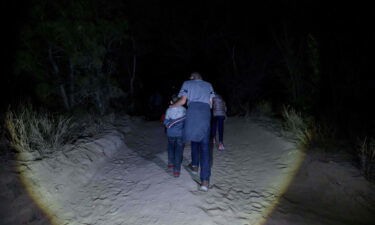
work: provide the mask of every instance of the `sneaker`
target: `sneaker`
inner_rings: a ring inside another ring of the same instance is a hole
[[[216,138],[213,138],[212,143],[215,144],[216,142]]]
[[[197,174],[198,172],[198,167],[196,166],[194,166],[190,163],[187,167],[193,174]]]
[[[225,149],[223,143],[219,143],[218,148],[218,150],[224,150]]]
[[[176,171],[173,173],[173,175],[176,179],[177,178],[180,176],[180,172]]]
[[[208,181],[203,181],[201,184],[200,188],[198,189],[201,191],[207,192],[209,187],[209,185]]]

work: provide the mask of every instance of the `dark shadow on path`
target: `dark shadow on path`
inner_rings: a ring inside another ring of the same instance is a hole
[[[341,156],[337,160],[337,157],[320,154],[311,154],[306,156],[300,168],[286,192],[281,197],[279,203],[268,218],[264,225],[298,225],[302,224],[311,225],[370,225],[374,224],[375,218],[375,201],[374,192],[367,188],[367,184],[356,171],[356,169],[350,169],[349,162]],[[370,190],[366,194],[364,190]],[[340,173],[344,170],[348,172]]]
[[[45,225],[50,225],[52,224],[49,220],[45,214],[38,206],[25,189],[24,185],[21,181],[19,172],[18,172],[16,163],[15,156],[1,156],[0,169],[0,225],[17,225],[22,224]]]

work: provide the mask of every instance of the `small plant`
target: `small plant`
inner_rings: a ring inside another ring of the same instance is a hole
[[[359,146],[358,150],[360,161],[360,166],[363,173],[367,178],[371,178],[374,179],[375,171],[375,139],[371,139],[369,140],[368,141],[367,136]]]
[[[315,131],[314,126],[311,119],[303,117],[300,112],[298,112],[294,109],[288,106],[284,106],[282,113],[284,120],[284,130],[288,131],[289,133],[288,134],[284,133],[287,136],[295,140],[300,148],[305,150],[310,147],[313,141],[315,135]]]
[[[115,129],[115,121],[116,117],[115,114],[108,114],[104,116],[98,115],[100,114],[86,112],[86,113],[74,117],[77,124],[72,132],[73,137],[72,138],[73,141],[82,138],[91,137],[95,137],[104,133],[109,130]]]
[[[250,117],[251,115],[251,111],[250,102],[246,102],[242,104],[239,107],[240,111],[240,115],[242,115],[246,117]]]
[[[272,108],[272,104],[270,102],[266,101],[261,101],[257,103],[254,108],[252,114],[256,116],[272,116],[273,114]]]
[[[11,146],[18,152],[27,152],[38,153],[40,157],[45,157],[50,154],[61,149],[64,144],[70,139],[70,131],[73,125],[71,118],[63,116],[56,116],[47,112],[38,112],[33,110],[31,106],[25,106],[14,112],[9,109],[6,115],[5,123],[9,136]]]
[[[324,150],[327,151],[338,150],[336,149],[340,148],[340,143],[337,138],[337,130],[335,127],[324,121],[320,121],[320,123],[313,126],[314,134],[314,143],[313,141],[314,146],[319,147]]]

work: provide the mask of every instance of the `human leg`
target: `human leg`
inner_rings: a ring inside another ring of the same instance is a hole
[[[223,137],[224,127],[224,123],[225,117],[223,116],[218,116],[217,119],[218,129],[219,143],[223,143]]]
[[[176,142],[174,137],[168,137],[168,168],[173,168],[174,164],[174,160],[175,156],[174,151],[175,153],[175,142]]]
[[[176,141],[174,159],[174,172],[178,172],[179,173],[181,169],[181,164],[183,155],[183,151],[184,147],[183,138],[181,137],[176,137]]]
[[[199,158],[200,142],[191,142],[191,165],[195,167],[199,167]]]
[[[200,176],[202,183],[207,182],[208,185],[211,173],[210,162],[210,150],[209,145],[210,145],[209,141],[209,137],[207,134],[207,137],[203,139],[200,143],[200,168],[201,166]]]
[[[212,136],[214,143],[216,138],[217,122],[218,122],[216,118],[216,117],[215,115],[212,119],[211,130],[211,138]]]
[[[187,166],[190,171],[194,174],[196,174],[198,173],[199,163],[199,143],[197,142],[191,142],[191,163]]]

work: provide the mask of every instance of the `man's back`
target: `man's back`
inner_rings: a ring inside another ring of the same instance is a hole
[[[204,81],[200,79],[194,79],[196,80],[192,80],[186,81],[184,82],[178,97],[185,96],[186,96],[188,101],[188,105],[191,102],[200,102],[210,104],[210,98],[214,97],[214,92],[212,86],[209,82]]]

